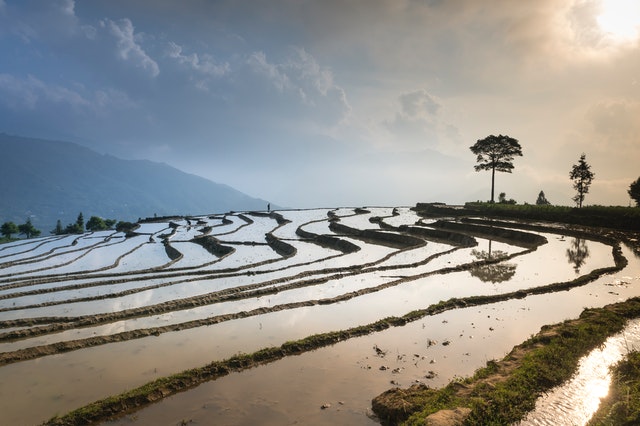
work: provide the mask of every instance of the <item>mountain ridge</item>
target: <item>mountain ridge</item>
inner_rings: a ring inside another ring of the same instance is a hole
[[[81,211],[86,219],[93,215],[116,220],[135,221],[141,217],[177,215],[199,215],[248,210],[265,210],[268,202],[245,194],[225,184],[214,182],[199,176],[187,173],[166,164],[143,160],[125,160],[106,154],[101,154],[81,145],[71,142],[22,137],[0,133],[0,150],[5,160],[0,170],[0,200],[0,224],[11,220],[17,224],[24,223],[28,217],[45,236],[54,226],[59,219],[63,226],[74,221]]]

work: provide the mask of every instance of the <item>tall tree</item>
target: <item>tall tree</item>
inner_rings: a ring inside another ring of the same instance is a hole
[[[25,235],[27,239],[28,238],[35,237],[39,235],[40,235],[41,231],[35,228],[32,223],[30,219],[31,218],[28,218],[25,224],[18,225],[19,233]]]
[[[477,157],[475,168],[476,171],[491,170],[492,174],[491,181],[491,202],[494,202],[495,171],[511,173],[513,167],[513,161],[515,156],[522,156],[522,149],[517,139],[503,135],[495,136],[491,135],[483,139],[478,140],[470,149]]]
[[[65,229],[64,233],[71,234],[81,234],[84,232],[85,228],[83,214],[84,213],[80,212],[75,223],[67,225]]]
[[[536,201],[536,205],[549,205],[551,204],[546,198],[544,191],[540,191],[540,192]]]
[[[84,232],[84,227],[85,229],[84,222],[83,214],[81,211],[78,216],[75,224],[77,228],[78,228],[80,233]]]
[[[640,177],[631,183],[629,188],[628,193],[632,199],[636,202],[636,206],[640,208]]]
[[[56,226],[50,233],[54,235],[60,235],[64,234],[65,231],[63,227],[60,219],[58,219],[56,225]]]
[[[5,238],[10,239],[12,234],[18,233],[19,231],[18,226],[13,222],[4,222],[0,228],[0,232]]]
[[[570,174],[570,178],[573,182],[573,188],[578,192],[572,199],[581,209],[584,199],[595,176],[595,174],[590,170],[591,166],[586,161],[586,155],[582,153],[578,163],[573,165]]]

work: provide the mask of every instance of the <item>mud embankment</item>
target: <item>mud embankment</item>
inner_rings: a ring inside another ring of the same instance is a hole
[[[296,228],[296,234],[302,238],[315,243],[322,247],[339,251],[345,254],[354,253],[360,250],[360,247],[350,242],[340,238],[323,234],[316,234],[305,230],[300,227]]]
[[[418,238],[403,234],[367,229],[356,229],[340,223],[336,221],[329,224],[329,229],[336,233],[354,237],[363,241],[371,243],[400,249],[420,247],[426,243],[424,239]]]
[[[543,236],[537,234],[491,225],[483,225],[465,222],[454,222],[443,220],[439,220],[429,225],[434,228],[454,231],[460,233],[467,233],[475,236],[493,240],[527,248],[537,247],[543,244],[547,243],[547,239]]]

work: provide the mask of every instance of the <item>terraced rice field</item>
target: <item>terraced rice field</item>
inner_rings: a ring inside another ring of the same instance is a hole
[[[436,386],[481,367],[488,359],[499,357],[544,325],[575,316],[585,307],[602,305],[638,295],[638,259],[623,245],[620,252],[630,261],[625,269],[613,273],[615,243],[559,226],[526,226],[513,222],[492,223],[479,219],[462,222],[445,218],[424,219],[407,207],[377,207],[249,212],[142,222],[131,235],[110,231],[32,239],[0,245],[0,424],[35,424],[106,397],[183,370],[320,333],[349,329],[436,306],[439,302],[456,298],[461,302],[414,317],[405,326],[382,329],[329,346],[214,380],[119,419],[114,423],[171,424],[190,422],[197,424],[376,424],[369,408],[370,399],[391,386],[407,386],[418,380]],[[581,282],[579,277],[600,270],[593,281]]]

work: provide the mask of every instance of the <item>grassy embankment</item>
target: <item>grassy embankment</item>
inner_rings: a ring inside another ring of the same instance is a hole
[[[490,361],[471,378],[453,381],[444,388],[436,390],[417,385],[407,389],[392,389],[373,400],[374,411],[388,424],[425,425],[431,421],[435,424],[511,424],[521,419],[535,407],[535,401],[540,395],[570,378],[574,372],[580,358],[603,343],[607,337],[621,330],[628,319],[640,316],[640,298],[634,298],[622,303],[599,309],[586,309],[578,319],[546,327],[537,335],[517,346],[501,361]],[[583,226],[600,227],[599,233],[613,235],[631,244],[638,254],[638,235],[631,232],[625,234],[617,231],[640,231],[640,209],[619,207],[594,207],[575,209],[569,207],[468,203],[463,210],[440,206],[418,205],[424,215],[441,215],[464,216],[473,215],[559,222]],[[592,421],[592,425],[635,424],[640,423],[640,355],[632,353],[617,368],[612,392]]]

